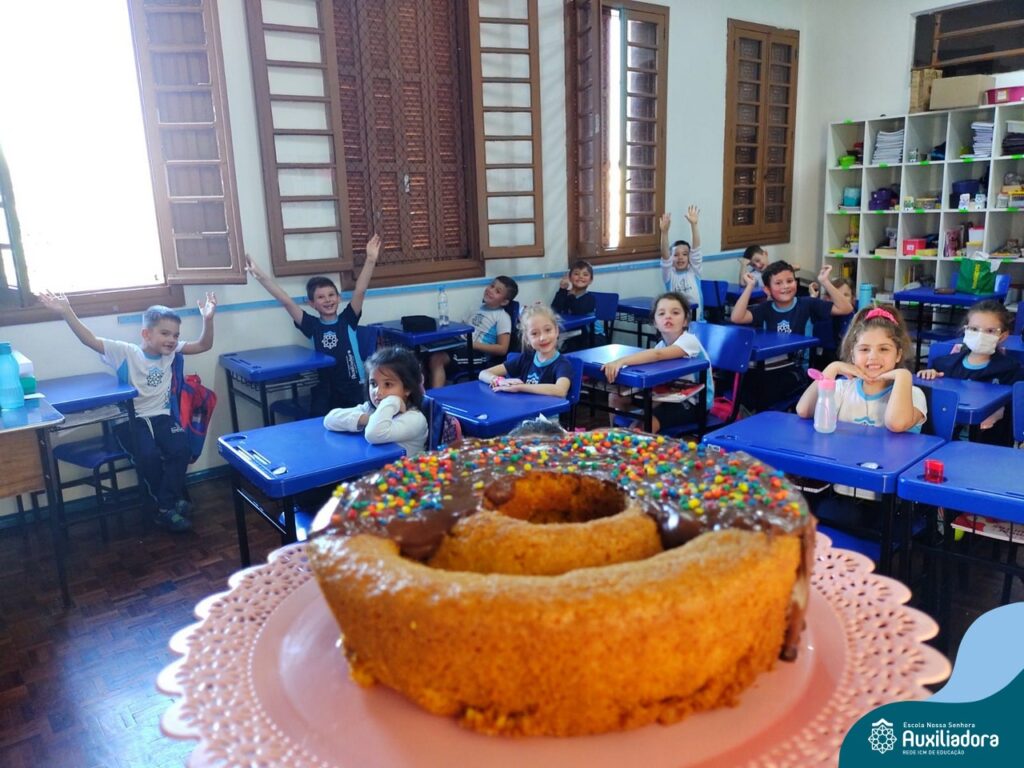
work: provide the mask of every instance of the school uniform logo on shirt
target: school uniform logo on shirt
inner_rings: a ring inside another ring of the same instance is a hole
[[[536,372],[532,372],[528,375],[525,383],[530,384],[536,384],[540,383],[540,375]]]
[[[321,344],[324,349],[330,350],[336,348],[339,343],[339,339],[335,331],[325,331],[322,335],[321,340]]]
[[[777,333],[784,333],[788,334],[793,332],[790,324],[788,319],[784,319],[779,321],[777,325]]]
[[[163,375],[164,373],[162,369],[154,366],[147,371],[146,378],[146,383],[148,387],[155,388],[159,387],[163,380]]]

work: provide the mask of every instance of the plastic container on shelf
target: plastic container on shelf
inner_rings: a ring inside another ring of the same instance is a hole
[[[19,365],[12,352],[11,344],[7,342],[0,342],[0,411],[11,410],[24,407],[25,401],[19,371]]]
[[[858,294],[858,307],[861,309],[871,305],[873,297],[874,285],[870,283],[864,283],[859,287]]]

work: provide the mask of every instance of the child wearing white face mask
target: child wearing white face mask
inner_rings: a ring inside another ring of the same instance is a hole
[[[968,311],[964,331],[964,344],[956,345],[950,354],[937,358],[934,362],[934,367],[917,372],[920,378],[927,380],[945,376],[954,378],[1009,385],[1024,377],[1024,370],[1016,359],[1003,353],[999,347],[1008,337],[1013,324],[1013,316],[1000,301],[984,300],[973,305]],[[1013,445],[1010,425],[1003,409],[999,409],[980,424],[970,428],[970,440],[977,442],[1005,445]]]

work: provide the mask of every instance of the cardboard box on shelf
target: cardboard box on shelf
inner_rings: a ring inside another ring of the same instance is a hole
[[[933,81],[929,106],[931,110],[954,108],[958,107],[977,106],[982,103],[984,92],[994,87],[995,81],[994,77],[987,75],[969,75],[960,77],[942,78]]]
[[[942,71],[934,68],[923,68],[921,69],[913,69],[911,73],[910,96],[910,103],[909,112],[914,113],[928,110],[933,81],[942,77]]]

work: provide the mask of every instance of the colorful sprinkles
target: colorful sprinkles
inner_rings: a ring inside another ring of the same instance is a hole
[[[457,448],[405,458],[360,481],[340,486],[335,494],[341,499],[333,521],[339,526],[350,520],[383,526],[393,519],[427,515],[452,503],[453,498],[478,500],[486,486],[500,477],[533,471],[584,473],[617,484],[657,518],[673,517],[695,520],[705,529],[740,527],[757,530],[801,528],[808,511],[800,496],[784,479],[784,475],[747,456],[712,453],[691,442],[686,444],[665,437],[618,430],[601,430],[556,437],[522,437],[487,441],[469,440]]]

